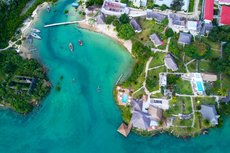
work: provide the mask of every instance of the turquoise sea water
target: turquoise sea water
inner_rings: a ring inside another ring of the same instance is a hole
[[[63,13],[65,9],[73,1],[60,1],[56,7],[56,12],[49,13],[43,12],[38,23],[34,26],[42,30],[41,34],[43,39],[40,41],[35,41],[35,45],[40,51],[34,55],[49,69],[48,75],[54,87],[60,80],[61,74],[65,77],[61,83],[61,92],[57,92],[54,88],[49,95],[44,100],[40,106],[27,116],[21,116],[9,110],[0,110],[0,153],[175,153],[179,152],[192,153],[220,153],[229,152],[228,146],[230,145],[230,119],[225,119],[224,127],[211,130],[208,135],[186,140],[176,138],[165,134],[153,137],[144,138],[131,133],[127,139],[116,132],[121,122],[121,116],[118,108],[114,102],[112,94],[112,90],[117,79],[122,73],[127,74],[132,64],[131,56],[123,48],[110,39],[102,35],[87,31],[78,29],[72,25],[45,29],[41,28],[44,24],[69,20],[73,18],[69,19]],[[71,53],[68,48],[68,44],[70,41],[74,44],[75,52]],[[77,43],[78,39],[84,40],[84,46],[80,47]],[[102,92],[96,92],[99,85]]]

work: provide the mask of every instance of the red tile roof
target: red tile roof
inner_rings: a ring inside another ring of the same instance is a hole
[[[214,0],[205,0],[204,13],[204,19],[207,20],[213,20],[214,8]]]
[[[230,6],[222,6],[221,12],[221,16],[220,21],[221,24],[230,25]]]

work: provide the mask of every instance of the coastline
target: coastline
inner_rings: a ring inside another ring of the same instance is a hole
[[[29,33],[31,32],[31,28],[32,28],[35,22],[37,22],[38,19],[39,21],[39,16],[41,12],[49,6],[49,3],[47,2],[45,2],[41,4],[37,6],[37,7],[33,12],[31,16],[32,19],[29,18],[24,21],[23,25],[20,29],[22,33],[22,37],[20,38],[24,38],[28,37]],[[24,58],[31,59],[32,57],[32,55],[29,49],[28,44],[24,41],[23,40],[22,44],[17,47],[17,52],[20,52],[20,55]]]
[[[126,49],[132,56],[132,44],[131,40],[125,40],[118,38],[117,33],[114,29],[115,27],[113,25],[99,24],[91,24],[86,20],[83,21],[78,23],[78,27],[83,28],[81,29],[86,29],[91,31],[103,34],[111,38],[126,48]]]

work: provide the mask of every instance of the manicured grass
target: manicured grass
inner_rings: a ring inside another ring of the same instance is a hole
[[[210,41],[207,37],[202,37],[202,41],[210,46],[212,54],[213,59],[215,57],[217,57],[217,59],[220,55],[220,43],[216,42],[214,42]]]
[[[189,71],[192,72],[196,72],[196,61],[194,61],[188,65],[187,66]]]
[[[150,39],[151,38],[149,38],[151,34],[156,33],[157,33],[160,38],[165,42],[165,45],[159,47],[160,49],[164,49],[166,48],[167,38],[162,33],[164,29],[164,26],[160,24],[158,24],[153,20],[147,20],[144,18],[139,18],[138,21],[142,29],[142,32],[140,33],[136,33],[134,37],[134,39],[136,39],[144,43],[147,46],[156,48],[155,47],[153,43]]]
[[[176,115],[180,113],[187,114],[193,113],[192,112],[191,100],[190,97],[175,97],[174,99],[170,100],[170,110],[169,108],[168,113],[172,115],[172,114]]]
[[[210,61],[208,61],[200,60],[198,63],[198,71],[201,72],[210,72],[208,73],[214,72],[213,67],[212,69]]]
[[[185,126],[189,127],[192,126],[192,118],[188,120],[182,120],[177,117],[174,122],[174,126]]]
[[[176,88],[175,86],[176,90],[175,88],[176,93],[180,94],[184,94],[193,95],[192,89],[191,85],[189,81],[183,80],[181,78],[177,80],[176,83]]]
[[[142,96],[142,95],[146,94],[144,90],[144,88],[143,88],[137,92],[134,94],[133,93],[133,98],[141,98]]]
[[[203,105],[201,104],[206,105],[215,105],[216,103],[215,98],[210,97],[212,98],[208,97],[194,97],[193,99],[194,105],[194,109],[196,109],[197,110],[199,106]]]
[[[153,55],[153,59],[150,64],[149,67],[150,68],[154,68],[152,67],[163,65],[164,63],[164,58],[166,54],[164,53],[160,53],[158,52]]]
[[[146,85],[147,89],[151,92],[152,91],[159,90],[159,73],[164,72],[166,71],[165,67],[161,67],[157,69],[155,69],[148,71],[148,76],[146,81]]]
[[[120,110],[121,110],[122,118],[125,123],[129,124],[129,123],[131,119],[131,115],[132,117],[131,112],[131,108],[128,106],[119,106]]]
[[[194,10],[194,1],[196,0],[190,0],[189,7],[189,12],[193,12]]]
[[[142,88],[143,83],[145,79],[145,72],[143,71],[142,73],[135,82],[132,82],[131,85],[130,83],[128,87],[125,83],[121,86],[124,86],[126,88],[130,88],[134,91],[138,90],[141,86]]]
[[[227,89],[227,91],[230,91],[230,80],[229,76],[223,75],[222,78],[222,84],[223,88]]]
[[[152,98],[162,98],[164,96],[160,93],[157,93],[150,96]]]

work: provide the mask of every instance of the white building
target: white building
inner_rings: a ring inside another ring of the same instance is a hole
[[[114,15],[119,17],[120,16],[123,14],[129,14],[129,9],[126,4],[118,2],[116,2],[112,0],[105,0],[102,6],[101,11],[103,13],[107,15]]]
[[[193,32],[197,31],[198,21],[187,21],[187,27],[189,31],[193,31]]]
[[[147,0],[128,0],[132,2],[135,7],[146,7],[147,4]]]

